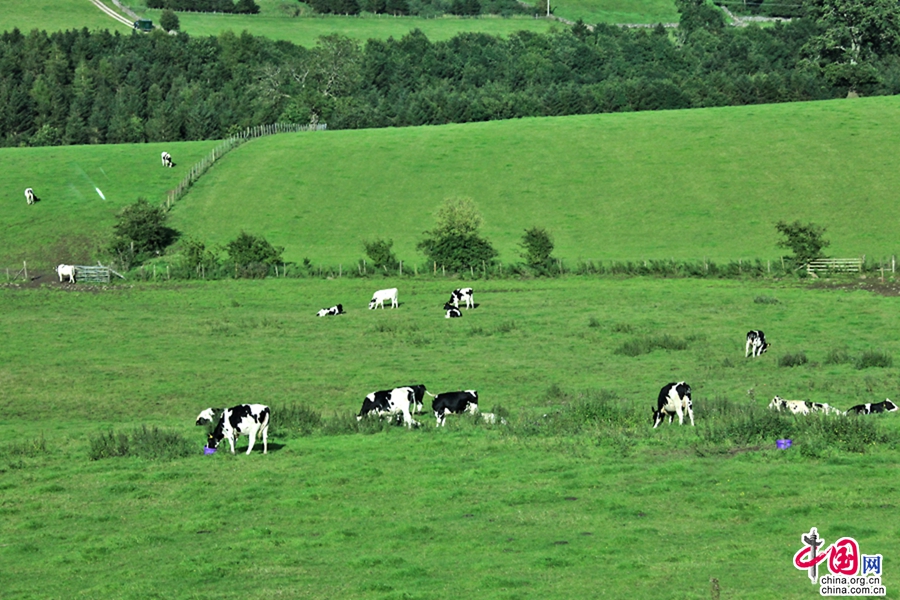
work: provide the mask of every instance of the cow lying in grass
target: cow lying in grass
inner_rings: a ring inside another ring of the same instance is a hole
[[[213,422],[217,423],[212,432],[208,434],[207,447],[215,450],[223,439],[227,439],[230,445],[231,453],[235,455],[235,440],[242,435],[248,435],[249,443],[246,455],[250,454],[254,445],[257,433],[261,432],[264,449],[262,453],[267,454],[267,434],[270,418],[270,410],[268,406],[257,404],[242,404],[227,409],[207,408],[198,415],[195,425],[202,425]]]
[[[445,318],[459,318],[463,316],[459,308],[455,307],[449,303],[445,303],[444,308],[446,312]]]
[[[843,414],[843,412],[836,408],[824,403],[816,403],[808,401],[788,400],[775,396],[768,406],[769,409],[775,410],[780,412],[785,411],[793,413],[791,414],[807,415],[815,412],[819,412],[827,415],[838,414]]]
[[[334,316],[344,314],[344,312],[341,304],[326,309],[324,308],[317,312],[318,317],[330,316]]]
[[[889,399],[879,403],[869,403],[857,405],[852,407],[845,412],[848,414],[870,414],[888,412],[894,412],[898,410],[898,406]]]

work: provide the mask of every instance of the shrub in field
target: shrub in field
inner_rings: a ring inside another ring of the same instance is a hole
[[[363,244],[366,254],[374,267],[395,270],[399,266],[399,262],[392,250],[393,240],[384,240],[379,238],[372,241],[364,241]]]
[[[761,295],[754,298],[754,303],[759,304],[779,304],[779,299],[769,296],[765,296]]]
[[[182,267],[186,272],[186,277],[214,275],[216,269],[219,265],[219,258],[216,252],[207,248],[203,242],[192,238],[188,238],[181,245],[181,253]]]
[[[554,260],[551,255],[554,248],[554,244],[550,235],[544,228],[534,227],[525,231],[520,244],[522,257],[530,268],[542,271],[547,271],[553,267]]]
[[[94,460],[116,457],[129,456],[155,460],[181,458],[197,453],[198,445],[187,440],[179,433],[143,425],[130,433],[112,431],[104,432],[90,438],[89,459]]]
[[[657,349],[670,350],[685,350],[688,346],[688,342],[683,339],[676,338],[667,334],[660,336],[650,336],[639,338],[635,338],[624,343],[613,353],[633,357],[649,353]]]
[[[27,440],[0,445],[0,458],[19,457],[27,457],[32,458],[39,455],[44,454],[48,452],[46,441],[43,435],[32,440]]]
[[[786,367],[793,367],[802,365],[808,363],[808,359],[805,352],[801,351],[793,354],[789,353],[784,355],[778,361],[779,366]]]
[[[830,365],[843,364],[853,362],[852,358],[846,348],[837,348],[830,350],[826,358],[825,363]]]
[[[428,236],[417,244],[417,248],[427,256],[429,261],[441,266],[452,272],[459,272],[492,264],[498,253],[489,242],[478,235],[478,230],[483,223],[483,219],[471,198],[447,198],[436,213],[437,224],[433,230],[424,232]]]
[[[302,436],[307,436],[322,428],[323,420],[320,414],[300,404],[293,403],[285,406],[272,408],[270,419],[270,433],[283,437]]]
[[[284,248],[274,246],[261,236],[255,236],[246,232],[242,231],[237,238],[225,245],[231,262],[235,264],[236,268],[235,276],[247,278],[261,278],[267,275],[270,267],[283,263],[282,256]]]
[[[161,206],[153,206],[144,198],[139,198],[136,202],[123,208],[116,217],[116,223],[113,228],[114,236],[108,250],[116,257],[121,265],[126,269],[151,257],[161,254],[163,250],[177,239],[178,231],[166,225],[167,214]]]
[[[864,369],[874,367],[888,368],[892,366],[892,359],[891,355],[883,351],[865,351],[855,362],[856,369]]]
[[[813,223],[802,224],[799,220],[789,224],[784,221],[779,221],[774,228],[785,238],[778,242],[777,246],[793,250],[793,259],[796,264],[805,264],[811,260],[824,256],[822,250],[831,243],[823,238],[826,229]]]

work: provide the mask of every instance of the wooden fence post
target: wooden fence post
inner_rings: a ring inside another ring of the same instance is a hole
[[[29,279],[28,278],[27,265],[27,261],[24,261],[23,259],[23,266],[24,276],[26,283]]]

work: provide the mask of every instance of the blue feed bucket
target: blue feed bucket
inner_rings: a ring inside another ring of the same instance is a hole
[[[791,439],[778,439],[776,442],[778,450],[779,449],[786,449],[791,447],[792,441]]]
[[[211,455],[215,453],[217,449],[206,446],[204,448],[204,455]]]

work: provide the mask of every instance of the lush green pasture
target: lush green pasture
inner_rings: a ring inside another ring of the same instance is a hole
[[[102,29],[124,32],[130,31],[131,28],[106,15],[92,4],[89,0],[0,0],[0,32],[16,28],[26,33],[34,29],[52,31],[87,28],[91,30]]]
[[[29,261],[34,269],[45,269],[61,262],[91,263],[92,255],[111,233],[117,211],[142,196],[154,202],[164,202],[167,190],[173,189],[195,163],[219,142],[209,141],[180,143],[0,149],[0,167],[7,175],[0,179],[0,196],[3,200],[3,216],[0,220],[0,268],[20,266],[23,259]],[[160,153],[165,149],[173,155],[177,165],[169,170],[161,165]],[[31,206],[25,204],[24,189],[32,187],[41,201]]]
[[[397,256],[411,264],[422,261],[414,246],[434,223],[433,212],[446,197],[470,196],[485,216],[484,234],[496,244],[502,261],[519,260],[519,242],[526,227],[544,226],[554,235],[557,255],[571,264],[578,260],[703,259],[772,258],[780,257],[774,225],[779,219],[813,221],[827,227],[831,256],[887,256],[897,252],[895,191],[900,183],[900,161],[893,149],[900,141],[900,98],[888,97],[848,101],[534,119],[434,127],[332,132],[271,137],[248,144],[227,156],[215,172],[202,180],[173,212],[175,226],[210,242],[225,243],[242,229],[263,234],[286,249],[285,257],[296,262],[307,256],[317,264],[353,264],[363,253],[361,239],[380,237],[394,239]]]
[[[724,598],[809,598],[818,591],[790,563],[801,533],[816,525],[829,542],[842,535],[855,536],[864,551],[886,556],[885,584],[894,598],[900,582],[887,557],[897,556],[900,528],[883,514],[896,510],[896,450],[873,447],[864,455],[828,450],[819,459],[758,446],[708,455],[702,442],[713,401],[763,406],[773,395],[829,402],[840,407],[897,396],[898,368],[855,370],[851,364],[825,364],[834,348],[855,356],[869,348],[897,355],[898,299],[853,292],[742,282],[570,278],[558,280],[477,282],[476,307],[457,320],[444,320],[440,306],[457,281],[359,280],[277,280],[119,286],[110,289],[0,288],[0,406],[0,556],[3,597],[266,598],[274,597],[419,598],[709,598],[711,577],[719,580]],[[510,427],[478,428],[456,418],[439,432],[428,414],[420,430],[271,439],[269,456],[201,456],[202,432],[191,423],[201,408],[243,402],[302,403],[329,416],[356,411],[367,391],[417,381],[434,392],[476,387],[485,410],[500,404],[510,412]],[[615,434],[593,427],[574,435],[526,436],[523,421],[558,409],[563,393],[607,389],[626,406],[646,407],[647,420]],[[126,430],[142,424],[167,427],[197,441],[197,456],[159,463],[133,458],[88,461],[88,438],[109,429]],[[693,386],[697,427],[649,429],[650,408],[662,383],[685,378]],[[685,341],[688,348],[629,357],[615,352],[629,340],[663,333]],[[743,359],[743,335],[750,327],[765,329],[774,347],[758,360]],[[398,285],[401,308],[374,312],[364,309],[373,289]],[[779,355],[805,350],[811,362],[796,368],[777,367]],[[314,317],[316,308],[342,302],[349,313],[333,320]],[[878,421],[896,432],[896,414]]]
[[[673,1],[669,0],[563,0],[559,2],[551,2],[555,15],[574,21],[580,19],[587,24],[602,23],[637,24],[678,23],[679,15]]]

